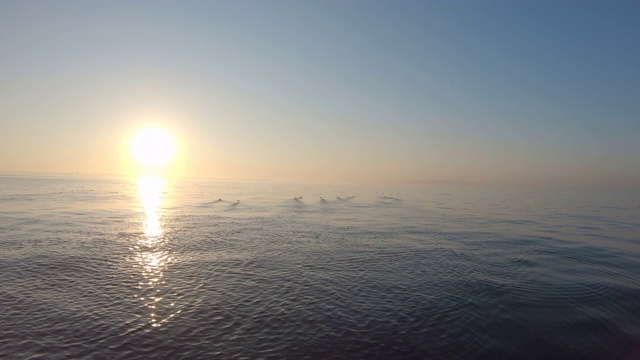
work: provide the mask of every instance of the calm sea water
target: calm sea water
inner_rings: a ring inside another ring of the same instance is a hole
[[[327,186],[175,181],[150,178],[135,180],[0,177],[0,359],[57,358],[262,358],[285,359],[321,358],[546,359],[550,358],[631,359],[640,358],[640,193],[549,192],[464,188]]]

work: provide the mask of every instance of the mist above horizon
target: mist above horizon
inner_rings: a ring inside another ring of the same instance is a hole
[[[640,186],[640,70],[639,25],[634,16],[640,8],[637,3],[471,2],[292,2],[214,2],[102,3],[5,1],[0,4],[0,42],[3,48],[0,71],[0,173],[29,172],[139,174],[154,166],[169,175],[234,179],[289,180],[303,182],[432,182],[628,188]],[[132,141],[142,128],[164,128],[172,140],[150,140],[156,145],[139,148],[138,155],[132,154]]]

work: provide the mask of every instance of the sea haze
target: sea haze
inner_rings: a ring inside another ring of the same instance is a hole
[[[146,178],[138,180],[28,177],[0,177],[0,359],[120,358],[262,358],[285,359],[321,358],[544,359],[552,358],[629,359],[640,357],[640,195],[636,192],[561,192],[464,187],[317,185],[237,183]]]

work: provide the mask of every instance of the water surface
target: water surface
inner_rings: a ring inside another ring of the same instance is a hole
[[[640,195],[632,192],[556,192],[413,186],[343,186],[207,182],[150,178],[134,180],[28,177],[0,177],[0,358],[240,358],[430,358],[437,359],[554,358],[631,359],[640,356]]]

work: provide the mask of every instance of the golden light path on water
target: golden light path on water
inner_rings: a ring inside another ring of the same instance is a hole
[[[155,327],[160,326],[178,313],[175,308],[175,302],[166,302],[163,296],[166,292],[166,282],[164,275],[167,268],[174,260],[168,248],[168,240],[164,234],[164,225],[162,219],[162,208],[166,200],[165,195],[166,180],[156,176],[146,176],[138,179],[138,193],[144,216],[143,227],[143,232],[134,246],[134,266],[140,270],[142,277],[138,285],[139,292],[136,296],[137,300],[143,302],[144,307],[148,309],[148,323]]]

